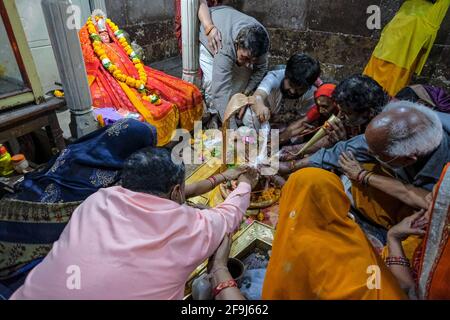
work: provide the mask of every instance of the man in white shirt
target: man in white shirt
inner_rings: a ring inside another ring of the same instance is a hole
[[[254,94],[256,103],[246,110],[243,119],[243,124],[250,128],[261,129],[261,124],[272,119],[276,120],[277,114],[281,111],[287,111],[292,112],[300,118],[305,115],[314,104],[314,94],[321,79],[319,79],[321,71],[319,62],[315,59],[304,53],[297,53],[290,58],[286,66],[280,69],[268,72],[258,87]]]

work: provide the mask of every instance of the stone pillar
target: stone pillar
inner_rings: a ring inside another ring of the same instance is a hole
[[[200,87],[200,80],[198,76],[199,64],[199,22],[198,18],[199,0],[181,0],[181,12],[182,34],[182,48],[183,70],[183,80],[190,82]]]
[[[92,11],[96,9],[100,9],[101,10],[106,14],[107,14],[107,12],[105,0],[89,0],[90,4],[91,10]]]
[[[50,38],[64,90],[66,101],[71,113],[71,120],[70,127],[73,138],[79,138],[97,129],[98,125],[93,113],[91,96],[83,57],[77,29],[73,25],[73,11],[67,8],[73,4],[70,0],[42,0],[42,6]]]

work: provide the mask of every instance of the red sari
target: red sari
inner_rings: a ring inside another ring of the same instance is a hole
[[[427,232],[423,242],[416,252],[413,266],[417,276],[417,285],[419,298],[424,299],[441,299],[450,300],[450,245],[449,241],[450,231],[450,162],[444,169],[440,179],[437,185],[438,189],[433,200],[433,207]]]
[[[193,130],[194,121],[200,120],[203,112],[203,101],[201,93],[198,88],[191,84],[149,67],[145,67],[148,78],[146,87],[161,97],[161,104],[157,105],[144,100],[137,90],[118,81],[104,68],[100,60],[94,52],[86,25],[80,30],[80,39],[94,108],[112,107],[121,113],[132,112],[138,112],[148,122],[156,127],[158,136],[158,146],[166,145],[170,140],[174,131],[180,126],[189,131]],[[126,75],[139,79],[138,71],[114,35],[111,29],[107,26],[111,42],[106,44],[104,48],[109,59]]]

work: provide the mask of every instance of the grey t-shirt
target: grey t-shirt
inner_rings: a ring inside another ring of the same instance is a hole
[[[237,57],[235,46],[235,41],[240,31],[245,27],[256,25],[263,27],[256,19],[227,6],[218,6],[210,9],[212,19],[215,25],[220,31],[222,35],[222,49],[214,56],[213,67],[213,73],[211,93],[215,108],[220,112],[222,116],[231,97],[232,89],[231,83],[233,80],[233,69],[236,63]],[[266,73],[268,68],[268,53],[259,58],[253,67],[253,71],[244,93],[249,93],[255,89],[261,81]],[[200,34],[199,41],[208,49],[208,40],[203,25],[200,29]]]

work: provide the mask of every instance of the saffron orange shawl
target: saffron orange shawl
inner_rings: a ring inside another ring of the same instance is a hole
[[[398,285],[396,280],[375,251],[361,229],[348,215],[350,204],[340,180],[336,175],[321,169],[309,168],[298,171],[292,175],[283,189],[280,204],[280,216],[263,290],[263,299],[283,299],[287,300],[314,299],[405,299],[405,295]],[[370,289],[370,284],[377,285]]]

